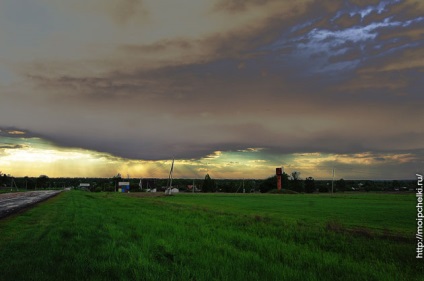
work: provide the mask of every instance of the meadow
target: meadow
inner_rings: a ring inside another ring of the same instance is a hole
[[[423,262],[415,258],[416,202],[413,194],[314,194],[281,195],[259,194],[181,194],[165,197],[138,197],[136,193],[127,194],[100,192],[67,191],[33,208],[0,221],[0,280],[252,280],[422,280],[424,272]]]

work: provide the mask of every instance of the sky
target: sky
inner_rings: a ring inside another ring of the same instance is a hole
[[[424,78],[424,2],[420,0],[379,1],[367,0],[244,0],[89,0],[1,0],[0,6],[0,171],[15,176],[86,177],[111,177],[119,173],[133,177],[168,177],[171,161],[175,158],[174,177],[203,178],[207,172],[213,178],[264,178],[274,175],[276,167],[282,167],[287,174],[297,170],[303,178],[330,179],[335,168],[335,178],[354,179],[412,179],[424,170]]]

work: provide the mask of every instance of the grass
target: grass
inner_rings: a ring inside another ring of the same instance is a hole
[[[282,219],[293,222],[300,221],[310,224],[321,224],[328,221],[339,221],[349,227],[366,227],[376,231],[393,231],[408,234],[413,234],[416,228],[415,213],[415,198],[413,194],[352,193],[341,193],[336,195],[326,194],[314,195],[308,194],[288,195],[246,194],[242,196],[234,194],[207,194],[196,197],[195,201],[190,193],[169,198],[165,197],[160,200],[181,205],[190,206],[194,208],[205,208],[228,212],[234,211],[252,215],[258,214],[276,219]]]
[[[413,195],[391,195],[367,194],[330,196],[326,195],[274,195],[180,194],[168,197],[137,198],[130,195],[113,193],[90,193],[78,191],[66,192],[25,212],[0,221],[0,280],[421,280],[424,267],[421,261],[415,259],[415,247],[414,233],[415,219]]]

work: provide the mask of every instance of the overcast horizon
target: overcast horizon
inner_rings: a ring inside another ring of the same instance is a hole
[[[4,0],[0,5],[0,171],[15,176],[86,177],[111,177],[119,173],[135,178],[166,177],[175,157],[175,178],[203,178],[207,172],[214,178],[265,178],[274,174],[276,167],[284,167],[285,172],[299,171],[302,178],[330,179],[334,167],[337,179],[412,179],[424,169],[423,89],[424,53],[424,2],[417,0],[370,1],[358,0],[335,1],[227,0],[137,0],[105,1]]]

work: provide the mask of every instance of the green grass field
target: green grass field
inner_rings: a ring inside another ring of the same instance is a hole
[[[128,194],[69,191],[62,194],[29,210],[0,221],[0,280],[242,280],[423,280],[424,271],[423,261],[415,259],[416,203],[414,195],[373,194],[307,195],[288,195],[180,194],[168,197],[139,198]]]

